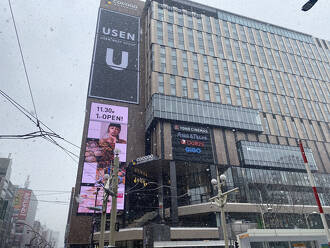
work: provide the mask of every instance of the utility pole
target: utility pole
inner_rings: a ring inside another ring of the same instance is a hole
[[[100,248],[104,248],[104,235],[106,223],[106,212],[108,199],[109,195],[108,190],[109,192],[109,181],[110,183],[109,175],[105,173],[104,178],[106,180],[103,193],[103,200],[101,218],[101,228],[100,233],[99,246]]]
[[[227,195],[233,192],[237,192],[240,188],[235,188],[226,192],[223,193],[221,187],[225,184],[226,178],[227,177],[223,174],[219,176],[218,169],[217,170],[217,179],[212,179],[211,182],[214,186],[217,186],[218,191],[217,196],[215,196],[209,199],[209,201],[214,201],[220,209],[221,213],[221,225],[222,227],[225,244],[225,248],[229,248],[229,244],[228,239],[226,224],[225,212],[224,208],[227,202]]]
[[[115,229],[117,214],[117,202],[118,184],[118,180],[119,160],[118,152],[116,152],[114,160],[114,163],[112,173],[112,190],[113,194],[111,204],[110,223],[109,242],[109,246],[111,247],[115,247],[115,239],[114,237],[115,233]]]
[[[316,186],[315,181],[310,169],[308,162],[303,146],[301,139],[299,142],[299,145],[303,159],[308,176],[309,181],[311,186],[313,190],[314,196],[317,203],[319,209],[319,213],[322,221],[326,237],[327,237],[328,245],[330,248],[330,234],[329,229],[325,215],[324,211],[319,198]]]

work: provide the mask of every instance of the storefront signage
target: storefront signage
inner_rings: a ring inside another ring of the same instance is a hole
[[[212,146],[210,138],[209,129],[207,128],[187,125],[173,124],[172,127],[172,149],[173,159],[178,160],[192,161],[204,163],[213,163],[213,155]]]

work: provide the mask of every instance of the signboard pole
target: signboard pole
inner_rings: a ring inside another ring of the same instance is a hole
[[[301,139],[299,142],[299,146],[301,151],[305,166],[308,176],[310,183],[312,187],[315,198],[319,209],[319,211],[323,225],[327,239],[329,248],[330,246],[330,235],[328,226],[327,222],[318,194],[313,176],[311,172],[303,146]]]
[[[109,179],[108,177],[104,188],[103,197],[102,211],[101,220],[101,228],[100,233],[99,246],[100,248],[104,248],[104,235],[106,223],[106,212],[108,199],[109,195],[106,189],[109,189]]]
[[[112,175],[112,190],[114,194],[114,196],[112,196],[110,222],[110,227],[109,246],[111,247],[115,247],[115,241],[114,237],[115,233],[115,229],[117,213],[117,203],[118,183],[118,178],[119,160],[118,153],[116,153],[116,155],[114,159],[114,163]]]

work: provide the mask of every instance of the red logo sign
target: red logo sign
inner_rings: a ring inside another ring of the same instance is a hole
[[[180,143],[183,145],[192,146],[200,147],[204,147],[205,145],[205,143],[200,141],[196,141],[190,140],[181,139]]]

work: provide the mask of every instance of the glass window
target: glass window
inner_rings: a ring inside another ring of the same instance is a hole
[[[234,48],[235,48],[235,52],[237,60],[237,61],[242,62],[243,62],[240,48],[239,43],[237,40],[233,40]]]
[[[239,27],[240,37],[242,41],[247,42],[247,39],[244,28],[243,26],[239,25]]]
[[[174,47],[174,40],[173,29],[173,25],[168,23],[167,25],[168,33],[168,46],[173,47]]]
[[[159,44],[163,44],[163,23],[159,21],[157,21],[157,41]]]
[[[186,77],[188,77],[188,65],[187,52],[185,51],[181,51],[182,53],[182,59],[183,75]]]
[[[193,95],[195,99],[199,99],[199,92],[198,81],[197,80],[193,80]]]
[[[260,66],[260,62],[258,56],[255,45],[250,45],[251,50],[252,52],[254,63],[255,65]]]
[[[184,44],[184,39],[183,28],[179,26],[177,26],[178,38],[178,46],[180,49],[184,49],[185,45]]]
[[[267,33],[263,31],[261,31],[263,37],[264,43],[266,47],[271,47],[269,39]]]
[[[308,134],[303,121],[301,118],[300,123],[300,125],[302,129],[303,135],[304,137],[308,139]]]
[[[259,87],[257,78],[255,68],[253,66],[249,66],[250,70],[250,72],[254,88],[254,89],[259,90]]]
[[[193,58],[193,63],[194,73],[194,77],[198,79],[200,78],[199,69],[197,54],[195,53],[192,54]]]
[[[218,37],[216,37],[217,46],[218,50],[217,49],[218,53],[218,57],[223,58],[224,58],[224,54],[223,49],[221,38],[219,35]]]
[[[242,72],[244,83],[246,88],[250,88],[250,84],[247,72],[246,65],[244,64],[240,64],[240,67]]]
[[[236,63],[234,62],[232,62],[232,66],[234,78],[234,85],[240,87],[240,79]]]
[[[243,52],[245,60],[246,63],[251,64],[251,60],[248,48],[247,43],[242,43]]]
[[[191,15],[185,15],[187,16],[188,26],[189,28],[193,28],[193,19]]]
[[[270,91],[268,89],[268,88],[266,80],[263,69],[261,68],[259,68],[259,73],[263,87],[263,90],[266,92]]]
[[[164,19],[164,11],[162,6],[158,4],[158,20],[163,21]]]
[[[298,130],[297,129],[296,124],[293,118],[290,120],[292,120],[291,125],[292,123],[292,127],[294,134],[295,137],[299,138]]]
[[[268,78],[269,78],[269,82],[271,86],[271,92],[276,93],[277,93],[277,91],[275,83],[271,70],[267,70]]]
[[[225,39],[224,37],[225,41],[226,52],[228,59],[233,60],[234,60],[233,57],[232,49],[231,46],[230,39],[226,38]]]
[[[270,101],[267,93],[264,93],[265,104],[266,106],[266,110],[271,113],[272,111]]]
[[[161,46],[160,49],[160,71],[162,72],[166,72],[166,51],[164,46]]]
[[[201,18],[197,18],[197,29],[199,30],[203,30],[202,19]]]
[[[262,111],[262,107],[261,102],[259,95],[260,94],[256,91],[254,91],[255,100],[257,105],[257,108],[261,111]]]
[[[285,121],[285,117],[282,117],[282,122],[284,130],[285,136],[290,136],[289,131],[286,120]]]
[[[314,102],[314,105],[317,112],[318,116],[321,121],[325,121],[324,117],[318,102]]]
[[[230,34],[228,25],[229,24],[225,21],[222,22],[223,26],[224,36],[229,37],[230,37]]]
[[[276,65],[271,49],[266,48],[267,56],[268,54],[268,59],[270,63],[272,69],[276,70],[277,68],[276,69]]]
[[[205,50],[204,45],[203,36],[202,32],[197,31],[198,42],[199,48],[199,53],[205,54]]]
[[[204,100],[209,101],[210,101],[210,97],[209,84],[208,82],[204,82],[203,86],[204,92]]]
[[[158,89],[159,93],[164,93],[164,78],[163,74],[159,73],[158,74]]]
[[[312,134],[312,138],[315,140],[317,140],[316,132],[315,131],[314,126],[313,126],[311,121],[309,121],[309,126]]]
[[[301,74],[296,60],[294,55],[292,54],[288,54],[293,68],[291,69],[293,69],[293,73],[296,74],[300,75]]]
[[[279,103],[276,95],[274,94],[272,94],[273,98],[273,100],[276,112],[275,110],[275,112],[279,114],[281,114],[281,111]]]
[[[266,134],[270,134],[270,130],[267,118],[265,114],[263,116],[264,124],[265,132]]]
[[[249,90],[248,89],[244,89],[245,98],[247,103],[247,107],[252,108],[252,104]]]
[[[281,58],[280,55],[279,51],[275,51],[277,50],[273,51],[274,52],[276,61],[280,71],[284,71],[284,66]]]
[[[274,34],[270,33],[269,32],[270,39],[271,37],[271,41],[273,48],[275,48],[277,51],[279,49],[278,46],[276,39]]]
[[[188,97],[188,93],[187,80],[186,78],[181,78],[182,95],[182,97]]]
[[[221,36],[221,31],[220,24],[218,19],[214,19],[215,26],[216,32],[217,35],[220,36]]]
[[[296,104],[294,100],[294,98],[289,98],[290,104],[291,108],[292,106],[294,116],[298,117],[298,112]]]
[[[189,50],[191,51],[195,51],[194,38],[193,31],[192,29],[188,29],[187,31],[188,37]]]
[[[296,77],[296,76],[293,75],[292,78],[294,80],[292,80],[296,90],[295,92],[297,93],[297,97],[300,98],[302,98],[302,93],[300,89],[298,81]]]
[[[307,118],[307,116],[304,105],[302,99],[297,99],[297,100],[299,107],[301,113],[303,118]]]
[[[176,49],[172,49],[171,52],[171,58],[172,70],[172,74],[176,75],[178,74],[177,65],[177,60]]]
[[[232,104],[230,92],[229,86],[225,86],[225,92],[227,104]]]
[[[170,23],[174,23],[174,18],[173,11],[169,9],[168,10],[168,22]]]
[[[232,35],[233,38],[238,40],[238,36],[236,26],[234,23],[231,23],[231,27]]]
[[[204,78],[206,81],[210,81],[209,69],[207,56],[203,56],[203,60],[204,72]]]
[[[184,26],[184,20],[183,13],[181,12],[177,12],[178,21],[178,25],[183,26]]]
[[[215,98],[216,102],[220,103],[221,101],[220,86],[221,85],[215,84],[214,83]]]
[[[286,49],[284,44],[283,37],[281,36],[277,36],[279,42],[278,42],[280,47],[280,51],[281,50],[283,51],[286,52]]]
[[[242,103],[240,93],[239,88],[235,88],[237,87],[233,88],[235,89],[236,101],[236,102],[238,106],[242,106]]]
[[[230,79],[228,67],[227,62],[226,60],[222,60],[223,67],[225,78],[225,84],[230,85]]]
[[[289,109],[286,99],[286,97],[284,96],[279,97],[281,98],[283,107],[286,115],[290,115],[290,113]]]
[[[262,31],[256,30],[255,29],[255,33],[257,40],[256,38],[257,43],[259,46],[263,46],[262,38],[261,37],[260,32]]]
[[[293,50],[292,46],[290,42],[290,39],[289,39],[285,37],[284,36],[285,43],[289,53],[294,53]]]
[[[213,68],[215,80],[215,82],[220,83],[220,76],[218,64],[217,58],[213,58]]]
[[[312,107],[312,105],[310,101],[306,101],[306,102],[308,109],[309,114],[310,112],[311,118],[311,119],[316,120],[316,117],[314,111]]]
[[[208,54],[212,56],[214,56],[214,48],[213,44],[212,35],[208,33],[206,35],[207,39],[208,49]]]
[[[252,30],[251,28],[247,28],[250,42],[251,44],[255,44],[255,41]]]
[[[263,66],[267,68],[269,67],[268,62],[266,58],[266,57],[263,47],[258,47],[259,54],[261,58],[262,64]]]
[[[273,119],[274,133],[276,135],[280,135],[280,133],[278,123],[276,118],[274,114],[272,121]]]
[[[291,83],[291,82],[287,73],[285,73],[283,74],[284,78],[284,79],[286,83],[286,85],[288,89],[288,95],[292,97],[294,97],[293,90]]]
[[[303,70],[301,70],[303,74],[303,75],[307,77],[308,76],[306,68],[303,62],[301,57],[299,56],[297,56],[297,60],[299,64],[301,69]]]
[[[170,89],[171,95],[174,95],[175,97],[176,93],[176,81],[174,76],[170,76]]]
[[[207,32],[208,32],[212,33],[212,29],[210,17],[208,16],[203,16],[205,17],[206,31]]]

